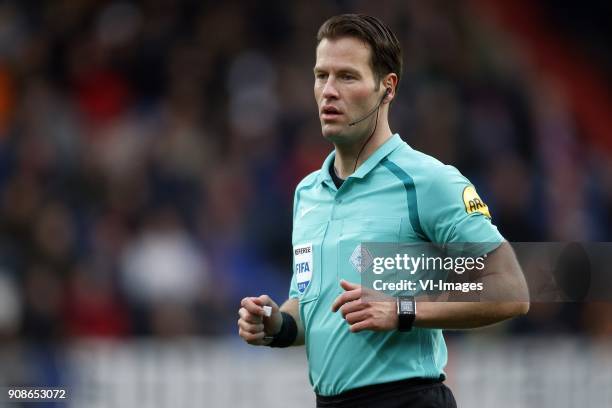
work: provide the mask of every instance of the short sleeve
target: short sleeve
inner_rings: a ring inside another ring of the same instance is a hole
[[[417,186],[417,199],[419,203],[419,216],[423,232],[433,242],[444,244],[455,243],[500,243],[505,240],[492,222],[489,208],[478,195],[474,186],[455,168],[451,166],[441,166],[430,179],[425,181],[420,192]]]

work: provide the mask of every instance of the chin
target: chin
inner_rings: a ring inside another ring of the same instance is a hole
[[[343,137],[344,133],[342,128],[343,127],[335,124],[322,124],[322,133],[323,137],[333,142],[338,139]]]
[[[322,128],[322,134],[324,138],[335,145],[348,145],[353,144],[356,140],[356,134],[351,132],[344,126],[337,125],[333,126],[329,125],[323,125]]]

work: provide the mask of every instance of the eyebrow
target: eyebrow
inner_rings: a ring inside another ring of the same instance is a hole
[[[361,75],[360,71],[348,66],[344,67],[340,67],[340,68],[336,70],[336,72],[341,73],[350,73],[356,75]],[[313,66],[313,73],[321,72],[325,72],[330,71],[323,68],[315,66],[314,68]]]

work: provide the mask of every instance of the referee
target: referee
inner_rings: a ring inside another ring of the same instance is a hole
[[[490,213],[468,180],[455,169],[411,148],[391,131],[388,121],[389,106],[396,94],[402,71],[401,49],[394,33],[382,22],[370,16],[348,14],[331,17],[318,30],[314,76],[314,90],[323,136],[335,146],[320,168],[301,181],[295,190],[292,234],[294,269],[288,300],[280,306],[266,295],[243,298],[239,312],[239,334],[248,344],[275,347],[306,345],[310,379],[317,397],[317,407],[456,407],[454,396],[444,384],[447,355],[442,329],[465,329],[483,326],[526,313],[529,307],[528,301],[484,302],[426,302],[409,298],[398,298],[397,303],[361,301],[358,251],[362,242],[416,243],[431,242],[440,244],[474,242],[494,243],[487,253],[483,279],[519,291],[521,299],[527,299],[525,280],[511,248],[491,222]],[[264,316],[263,305],[272,307],[271,317]]]

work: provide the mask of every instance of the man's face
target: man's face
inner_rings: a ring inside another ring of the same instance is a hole
[[[335,143],[348,144],[360,141],[371,126],[370,121],[365,120],[350,128],[349,123],[360,119],[371,111],[381,99],[382,93],[376,91],[377,86],[370,64],[371,49],[367,44],[353,37],[343,37],[336,39],[323,39],[319,44],[316,51],[314,94],[318,106],[323,136]]]

